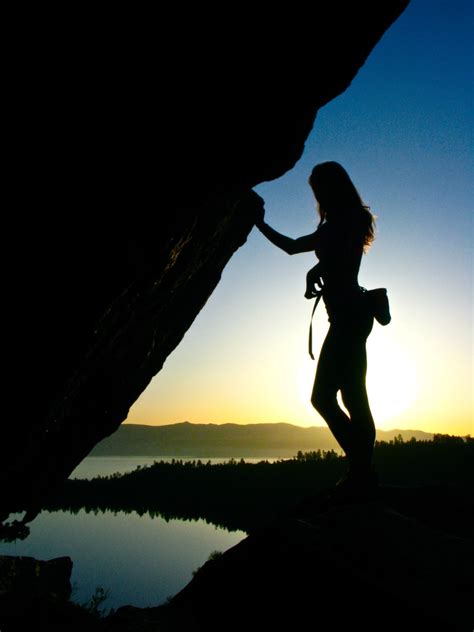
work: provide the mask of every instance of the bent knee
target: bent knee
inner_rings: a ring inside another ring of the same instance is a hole
[[[335,395],[324,391],[319,390],[315,390],[312,394],[311,399],[311,403],[315,410],[323,416],[328,412],[334,409],[335,406],[337,406],[337,399]]]

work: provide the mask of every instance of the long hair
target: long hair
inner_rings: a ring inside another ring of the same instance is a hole
[[[309,182],[318,204],[318,210],[320,217],[320,224],[329,219],[331,223],[338,224],[342,230],[350,231],[353,236],[361,241],[364,252],[368,250],[375,237],[375,217],[371,212],[369,207],[365,205],[346,171],[339,163],[331,161],[318,164],[313,169],[309,178]]]

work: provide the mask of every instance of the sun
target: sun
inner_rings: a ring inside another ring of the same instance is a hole
[[[415,405],[418,392],[418,385],[416,365],[412,356],[408,349],[393,335],[384,328],[373,331],[367,342],[368,368],[366,382],[370,405],[376,426],[383,429],[391,429],[399,424],[403,424],[401,417]],[[310,400],[316,362],[311,363],[306,359],[298,367],[295,373],[299,401],[306,423],[323,423],[312,406]],[[342,407],[341,397],[339,401]]]
[[[394,337],[390,335],[385,331],[373,332],[367,343],[368,357],[367,388],[371,409],[377,426],[391,427],[390,422],[398,419],[416,403],[418,387],[416,364],[408,349]]]

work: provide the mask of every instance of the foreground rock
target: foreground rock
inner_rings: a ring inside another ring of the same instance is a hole
[[[133,608],[120,609],[108,622],[112,629],[135,630],[165,629],[170,630],[234,630],[309,629],[317,631],[354,629],[375,630],[470,630],[474,621],[471,604],[474,593],[474,548],[472,540],[444,533],[399,513],[384,502],[375,501],[335,506],[309,518],[290,518],[254,533],[218,558],[206,563],[191,582],[166,607],[142,610]]]
[[[56,29],[56,15],[26,36],[15,59],[18,84],[12,91],[14,119],[9,121],[15,136],[15,153],[8,158],[14,213],[9,213],[5,230],[16,245],[3,290],[12,356],[4,360],[13,384],[4,390],[15,404],[14,417],[4,415],[0,435],[0,521],[17,509],[29,509],[27,519],[32,519],[53,487],[61,483],[98,442],[115,431],[127,415],[129,409],[183,337],[219,281],[223,268],[251,230],[259,201],[250,189],[261,182],[277,178],[293,167],[301,155],[318,109],[346,89],[382,35],[408,4],[408,0],[332,2],[313,4],[309,13],[293,5],[259,19],[256,11],[239,7],[230,20],[202,6],[167,8],[166,18],[132,10],[125,12],[95,9],[93,15],[62,15],[63,28]]]
[[[28,557],[0,556],[0,629],[4,632],[25,630],[58,631],[62,630],[77,631],[87,629],[91,631],[95,630],[98,624],[95,618],[82,608],[70,602],[71,590],[70,578],[73,564],[71,558],[65,557],[44,561]]]

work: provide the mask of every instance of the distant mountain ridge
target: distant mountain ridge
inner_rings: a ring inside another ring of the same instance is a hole
[[[225,424],[194,424],[187,421],[168,425],[159,426],[128,424],[122,424],[114,434],[100,442],[88,456],[175,456],[204,458],[209,457],[291,457],[300,451],[340,449],[328,428],[322,426],[302,427],[287,423]],[[395,429],[387,431],[377,430],[377,440],[389,441],[399,434],[407,441],[412,437],[421,440],[430,440],[434,434],[416,430],[401,430]]]

